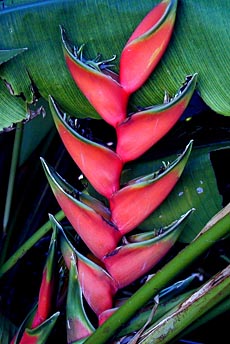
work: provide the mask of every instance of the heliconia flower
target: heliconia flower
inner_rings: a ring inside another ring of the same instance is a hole
[[[62,140],[67,150],[84,175],[98,192],[102,195],[108,198],[116,191],[119,189],[120,176],[123,165],[119,156],[110,149],[97,143],[91,141],[85,138],[72,129],[65,121],[57,105],[52,97],[50,97],[49,102],[52,115],[56,126]]]
[[[55,287],[56,273],[55,275],[56,269],[56,262],[57,258],[56,253],[57,248],[56,247],[56,231],[54,228],[53,232],[45,266],[43,272],[42,281],[39,293],[38,305],[37,310],[34,317],[31,328],[35,328],[41,324],[50,316],[53,305],[55,293],[54,294]]]
[[[79,191],[70,186],[51,166],[46,163],[44,159],[41,159],[43,167],[52,190],[57,200],[65,215],[76,231],[94,255],[100,259],[106,254],[115,248],[122,235],[117,228],[109,221],[98,213],[92,208],[80,201],[79,200],[79,194],[82,195]]]
[[[183,229],[187,219],[194,209],[191,209],[178,220],[173,222],[164,233],[152,238],[151,239],[125,245],[117,248],[106,256],[104,257],[103,261],[107,270],[117,283],[119,288],[119,289],[128,285],[146,273],[156,265],[165,255],[177,240]]]
[[[112,215],[112,221],[118,228],[122,235],[124,235],[136,227],[154,211],[163,201],[168,195],[179,179],[186,165],[192,148],[193,141],[191,140],[182,154],[161,173],[153,173],[132,181],[113,195],[110,200],[110,207]]]
[[[126,44],[121,54],[120,63],[120,82],[129,95],[142,86],[154,69],[165,51],[170,39],[173,29],[175,20],[177,4],[177,0],[164,0],[151,10],[137,27]]]
[[[67,343],[72,343],[83,338],[85,338],[92,334],[95,330],[88,317],[85,311],[83,303],[83,297],[78,274],[77,267],[74,255],[71,257],[70,264],[69,277],[67,297],[66,308],[66,320],[67,324],[66,328],[67,334]]]
[[[60,241],[61,251],[67,267],[70,269],[71,262],[72,256],[76,257],[76,261],[80,285],[84,296],[86,300],[92,309],[96,314],[98,316],[103,312],[113,306],[113,297],[117,291],[117,287],[116,283],[106,270],[80,253],[76,250],[68,239],[61,225],[53,217],[52,222],[59,228],[60,236]]]
[[[117,77],[114,77],[114,73],[109,73],[107,66],[111,59],[106,61],[98,62],[98,59],[88,61],[84,59],[82,52],[83,46],[76,50],[72,54],[69,44],[67,43],[65,31],[61,28],[63,48],[66,63],[73,78],[79,88],[91,104],[99,114],[106,122],[114,127],[126,117],[126,112],[128,97],[126,93],[117,80]]]
[[[135,159],[139,157],[158,141],[171,129],[181,116],[190,101],[196,85],[197,75],[187,77],[186,83],[181,91],[170,101],[161,105],[153,106],[145,109],[132,115],[116,127],[117,134],[117,144],[116,151],[124,163]]]

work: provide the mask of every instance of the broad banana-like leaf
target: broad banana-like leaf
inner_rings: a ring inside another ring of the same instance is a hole
[[[23,99],[14,97],[9,91],[6,86],[3,80],[0,79],[0,130],[1,130],[12,125],[12,124],[16,122],[20,122],[24,119],[25,119],[27,112],[27,106]]]
[[[152,326],[143,333],[141,338],[138,344],[164,343],[168,343],[190,324],[199,319],[204,314],[210,310],[230,294],[230,264],[226,268],[219,272],[194,293],[179,305],[172,309],[162,318],[157,321],[157,323]]]
[[[171,309],[175,306],[179,304],[183,301],[195,291],[193,290],[188,290],[189,285],[193,282],[196,277],[195,273],[184,280],[176,282],[168,287],[162,290],[159,294],[159,303],[157,308],[149,324],[154,323]],[[119,333],[119,337],[132,332],[138,330],[144,326],[150,317],[150,313],[152,312],[153,302],[149,302],[144,308],[137,313],[135,317],[128,322],[125,327]]]
[[[17,49],[3,50],[0,50],[0,65],[5,62],[6,62],[19,54],[25,51],[27,49],[19,49],[21,48]]]
[[[65,28],[71,41],[77,45],[86,43],[86,52],[89,57],[96,57],[100,52],[105,59],[117,54],[118,61],[125,44],[133,31],[145,16],[159,1],[142,1],[132,0],[128,2],[120,0],[113,2],[88,0],[84,1],[59,0],[35,1],[5,1],[5,6],[1,5],[0,14],[0,49],[7,51],[18,49],[24,51],[0,66],[0,76],[2,85],[0,103],[1,130],[15,122],[22,121],[22,116],[26,119],[26,110],[23,114],[16,109],[21,109],[21,102],[24,102],[24,108],[36,98],[33,85],[44,98],[48,100],[48,95],[52,95],[63,108],[77,117],[90,116],[98,119],[98,115],[78,89],[71,77],[66,67],[62,50],[59,25]],[[174,31],[169,45],[161,61],[147,83],[136,94],[132,100],[133,105],[150,106],[154,99],[157,104],[161,103],[165,89],[171,94],[175,93],[185,76],[197,72],[199,76],[198,90],[206,104],[219,114],[230,115],[228,91],[230,87],[230,80],[228,76],[228,63],[230,56],[230,40],[228,32],[228,14],[230,10],[230,2],[221,3],[217,0],[210,1],[204,0],[195,3],[191,0],[185,0],[178,3],[177,13]],[[5,79],[14,96],[10,97],[8,102],[2,101],[2,94],[6,97],[8,90],[2,83]],[[9,107],[13,109],[10,116],[4,115],[10,113]],[[114,69],[118,71],[118,62]]]

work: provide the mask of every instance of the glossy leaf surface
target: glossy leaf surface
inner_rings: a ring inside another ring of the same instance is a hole
[[[12,49],[10,50],[0,50],[0,65],[5,62],[6,62],[15,57],[19,54],[24,52],[25,51],[27,50],[25,49]]]

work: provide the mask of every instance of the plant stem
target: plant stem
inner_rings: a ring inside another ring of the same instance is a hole
[[[27,251],[45,235],[50,231],[52,227],[50,221],[47,221],[44,225],[37,230],[23,245],[21,245],[19,249],[0,267],[0,278],[17,263],[18,260],[24,256]],[[54,217],[58,220],[56,221],[61,221],[65,216],[63,212],[64,211],[59,211]]]
[[[8,186],[6,200],[4,213],[3,222],[3,233],[6,234],[9,218],[12,200],[15,177],[18,164],[19,157],[21,144],[23,130],[23,126],[21,122],[19,122],[16,127],[14,143],[12,156]]]
[[[102,344],[107,342],[111,337],[115,335],[116,331],[130,319],[143,306],[173,279],[179,275],[179,274],[199,257],[217,241],[228,234],[230,231],[230,204],[229,204],[217,214],[214,217],[209,223],[208,229],[199,236],[168,263],[160,270],[142,287],[134,294],[130,298],[126,303],[122,306],[101,326],[84,342],[88,344]]]
[[[2,250],[0,258],[0,266],[5,260],[6,256],[10,239],[11,235],[11,230],[7,230],[12,202],[13,193],[16,173],[18,164],[21,145],[23,129],[23,123],[19,122],[16,127],[14,142],[12,156],[10,169],[9,176],[7,192],[5,206],[3,218],[3,235],[2,240],[4,241],[4,245],[2,246]]]

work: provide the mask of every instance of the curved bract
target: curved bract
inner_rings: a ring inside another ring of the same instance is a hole
[[[73,159],[87,178],[91,181],[92,184],[99,193],[108,198],[116,191],[119,189],[119,183],[122,166],[122,161],[118,155],[110,149],[89,140],[80,135],[69,126],[64,119],[53,98],[50,98],[50,106],[54,121],[61,138],[66,148]],[[99,160],[101,164],[97,164]]]
[[[141,87],[150,75],[160,60],[168,45],[173,29],[176,15],[177,1],[165,0],[152,9],[137,27],[129,39],[122,52],[120,60],[120,82],[128,94],[131,94]]]
[[[110,205],[112,216],[112,220],[116,225],[122,234],[124,235],[135,228],[137,226],[153,212],[162,202],[168,195],[179,179],[185,167],[192,149],[192,141],[191,141],[179,158],[178,158],[166,168],[163,172],[156,175],[153,173],[135,180],[128,185],[116,192],[110,200]]]
[[[63,210],[67,218],[83,240],[94,254],[99,258],[101,258],[116,247],[121,235],[117,228],[110,222],[102,217],[100,213],[98,213],[92,208],[79,201],[74,193],[70,194],[68,192],[68,183],[64,189],[65,181],[56,173],[57,172],[42,159],[43,167],[53,192],[60,206]]]
[[[135,159],[139,157],[162,138],[175,124],[181,116],[186,108],[192,96],[196,86],[197,76],[196,74],[188,78],[186,85],[182,91],[170,101],[164,104],[152,106],[133,114],[124,121],[118,125],[117,130],[118,141],[116,149],[117,154],[120,156],[123,162],[127,162]]]
[[[66,39],[62,28],[62,38],[64,54],[67,66],[74,80],[79,88],[102,118],[111,125],[115,126],[126,117],[126,109],[128,98],[127,93],[117,80],[117,76],[115,79],[103,70],[104,68],[106,72],[106,62],[103,63],[103,68],[93,61],[87,61],[82,56],[83,47],[81,47],[76,51],[75,55],[71,52],[66,42]]]
[[[170,226],[168,228],[164,233],[150,239],[140,241],[135,243],[131,243],[117,248],[105,257],[103,261],[108,271],[117,283],[120,289],[122,288],[132,283],[132,282],[146,273],[161,260],[174,244],[183,230],[185,224],[187,219],[194,210],[190,210],[177,221]]]

